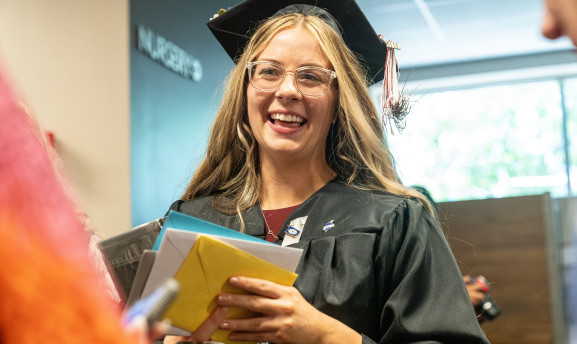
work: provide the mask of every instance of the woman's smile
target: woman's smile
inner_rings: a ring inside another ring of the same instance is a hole
[[[259,64],[254,75],[255,80],[247,85],[247,106],[250,125],[261,152],[261,157],[289,159],[313,166],[320,161],[324,161],[326,141],[330,127],[335,115],[336,92],[334,86],[330,86],[326,93],[318,96],[304,95],[297,86],[298,81],[305,90],[310,90],[317,80],[315,72],[294,72],[300,68],[307,67],[330,70],[332,66],[320,46],[316,38],[305,28],[298,26],[277,33],[257,58]],[[267,81],[280,78],[280,82],[275,89],[268,90],[255,87],[252,82],[259,82],[257,86],[268,87]]]
[[[295,115],[279,113],[273,113],[269,115],[269,121],[275,125],[294,128],[302,126],[306,122],[303,118]]]

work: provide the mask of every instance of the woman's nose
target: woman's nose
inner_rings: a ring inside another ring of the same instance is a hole
[[[295,74],[286,72],[287,73],[276,93],[277,97],[291,99],[300,99],[301,95],[297,88]]]

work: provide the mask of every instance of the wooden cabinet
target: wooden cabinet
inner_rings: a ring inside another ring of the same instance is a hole
[[[480,324],[492,344],[528,344],[565,343],[565,324],[563,315],[560,256],[554,228],[550,194],[543,195],[439,203],[439,217],[454,255],[463,274],[482,275],[488,279],[492,288],[491,295],[503,311],[494,321],[486,321]]]

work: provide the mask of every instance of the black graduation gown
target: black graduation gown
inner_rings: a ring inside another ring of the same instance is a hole
[[[407,199],[384,192],[363,191],[332,180],[299,206],[288,218],[279,234],[279,245],[285,236],[284,230],[292,220],[307,216],[299,242],[291,246],[304,249],[297,271],[299,276],[294,285],[308,302],[322,312],[335,318],[363,335],[363,344],[376,343],[432,343],[479,344],[488,342],[480,328],[457,265],[438,223],[423,207],[419,200]],[[241,229],[238,216],[219,213],[212,207],[210,196],[201,199],[174,202],[171,209],[237,230]],[[263,214],[258,204],[244,213],[246,234],[265,238]],[[335,225],[326,232],[324,226],[331,222]]]

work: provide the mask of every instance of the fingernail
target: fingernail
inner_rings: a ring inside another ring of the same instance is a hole
[[[228,299],[229,298],[225,295],[218,295],[217,300],[217,301],[219,304],[226,303],[226,302]]]
[[[228,329],[229,327],[229,323],[227,322],[222,322],[219,327],[221,328],[219,329]]]
[[[238,277],[232,277],[229,279],[229,283],[231,284],[235,284],[239,283],[239,281]]]

